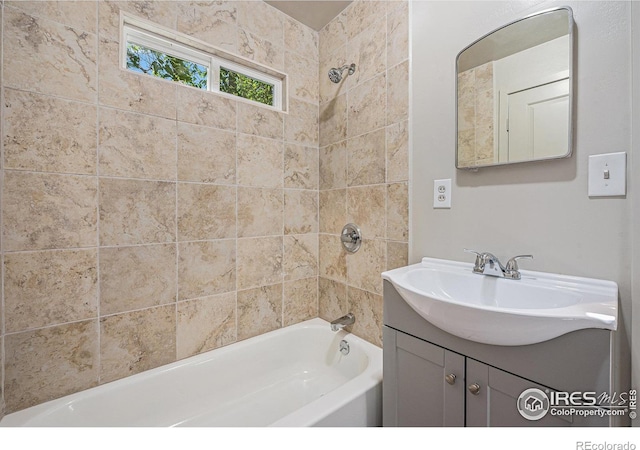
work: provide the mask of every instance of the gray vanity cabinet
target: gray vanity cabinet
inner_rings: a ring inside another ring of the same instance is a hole
[[[526,389],[537,388],[543,391],[584,392],[616,392],[612,382],[611,331],[593,329],[576,331],[542,343],[522,346],[499,346],[482,344],[459,338],[445,332],[426,321],[411,309],[389,282],[384,281],[383,367],[383,426],[606,426],[615,424],[606,417],[563,416],[547,414],[540,420],[528,420],[521,416],[517,408],[517,399]]]
[[[386,413],[383,417],[383,426],[464,426],[464,374],[465,360],[463,356],[408,335],[385,327],[383,337],[385,345],[383,355],[385,368],[394,367],[391,371],[385,370],[383,381],[383,401]]]
[[[557,417],[549,415],[538,421],[528,421],[521,416],[516,407],[517,398],[524,390],[533,387],[546,388],[475,360],[390,328],[384,327],[384,346],[385,369],[383,381],[384,407],[383,426],[437,426],[572,426],[571,418]]]

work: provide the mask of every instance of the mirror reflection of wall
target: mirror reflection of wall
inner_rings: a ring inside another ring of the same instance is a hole
[[[561,8],[529,17],[497,30],[472,44],[459,54],[457,60],[457,147],[456,164],[457,168],[473,168],[527,161],[565,157],[571,154],[570,99],[572,44],[572,18],[570,8]]]

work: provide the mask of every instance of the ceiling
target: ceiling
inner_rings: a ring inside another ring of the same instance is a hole
[[[352,1],[324,0],[297,0],[269,1],[265,0],[265,2],[278,9],[293,18],[317,31],[321,29],[347,7]]]

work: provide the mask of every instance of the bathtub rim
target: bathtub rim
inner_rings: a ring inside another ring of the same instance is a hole
[[[70,394],[5,415],[0,421],[0,427],[47,427],[47,425],[31,425],[26,423],[35,417],[45,417],[54,413],[86,395],[87,391],[99,389],[106,393],[124,385],[132,385],[161,373],[171,372],[186,366],[203,363],[214,357],[221,357],[228,353],[240,350],[245,347],[267,340],[271,337],[297,329],[314,328],[318,329],[327,327],[328,333],[335,333],[342,339],[346,339],[352,344],[362,348],[370,360],[363,372],[330,392],[279,419],[268,426],[283,427],[306,427],[311,426],[373,388],[382,383],[382,349],[371,343],[347,331],[330,332],[330,323],[320,318],[314,318],[227,345],[126,377]],[[182,422],[168,426],[173,428]]]

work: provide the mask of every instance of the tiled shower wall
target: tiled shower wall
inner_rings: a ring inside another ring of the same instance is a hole
[[[318,34],[261,2],[146,1],[130,2],[4,2],[2,40],[3,62],[0,74],[3,113],[1,141],[3,300],[0,304],[0,383],[7,413],[316,316],[332,319],[352,310],[358,318],[352,332],[381,345],[382,305],[380,271],[407,263],[408,208],[407,203],[408,6],[403,0],[384,2],[356,1]],[[289,74],[290,111],[289,115],[120,70],[117,66],[119,9],[193,36]],[[349,256],[340,248],[339,232],[347,221],[360,224],[365,239],[360,252]],[[359,65],[355,74],[336,86],[328,81],[327,70],[347,62]]]
[[[329,320],[349,311],[356,315],[354,332],[379,345],[382,341],[382,283],[380,272],[407,264],[408,235],[408,4],[404,1],[360,1],[352,4],[320,32],[320,111],[319,198],[320,220],[319,253],[319,315]],[[350,221],[360,226],[364,238],[358,253],[349,254],[342,250],[339,237],[342,227]],[[339,84],[331,83],[326,74],[330,68],[353,63],[357,65],[356,72]]]
[[[0,353],[6,414],[20,409],[317,316],[318,218],[318,34],[262,2],[150,1],[129,2],[87,1],[5,1],[2,16],[2,234],[3,290]],[[200,39],[289,74],[290,114],[286,114],[118,69],[119,9]]]

